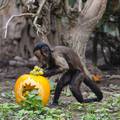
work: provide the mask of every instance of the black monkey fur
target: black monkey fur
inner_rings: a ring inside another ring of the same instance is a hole
[[[38,43],[40,44],[36,45],[33,51],[37,58],[39,59],[41,57],[45,59],[43,60],[47,62],[45,63],[49,65],[43,65],[49,67],[44,67],[45,71],[44,75],[42,76],[49,77],[64,72],[64,73],[58,82],[56,87],[53,100],[53,104],[58,104],[58,101],[62,90],[65,86],[69,85],[71,91],[73,95],[76,99],[78,102],[83,103],[94,102],[98,102],[102,100],[103,96],[103,95],[100,89],[96,84],[95,82],[91,80],[86,76],[84,72],[79,58],[77,54],[70,48],[63,46],[56,46],[52,51],[47,44],[43,43]],[[80,90],[80,86],[83,81],[91,90],[96,96],[96,98],[92,98],[84,99]],[[46,55],[44,52],[48,53],[47,54],[47,57]]]

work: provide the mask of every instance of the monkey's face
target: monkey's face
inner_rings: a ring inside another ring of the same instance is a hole
[[[50,49],[47,47],[45,46],[41,48],[41,52],[43,56],[47,59],[49,59],[50,55]]]
[[[34,51],[34,55],[38,58],[40,64],[44,65],[49,63],[51,58],[51,52],[50,48],[46,45],[41,45],[43,46],[39,45],[37,46],[36,46],[34,50],[32,51]]]
[[[40,63],[42,63],[44,61],[44,57],[41,53],[40,50],[36,50],[34,53],[34,54],[37,58]]]
[[[48,56],[45,52],[44,54],[40,51],[42,50],[36,50],[34,53],[34,54],[37,58],[39,62],[40,65],[47,65],[49,60]]]

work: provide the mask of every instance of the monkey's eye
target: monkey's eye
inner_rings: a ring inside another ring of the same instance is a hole
[[[42,50],[43,53],[49,53],[49,49],[47,47],[43,47]]]

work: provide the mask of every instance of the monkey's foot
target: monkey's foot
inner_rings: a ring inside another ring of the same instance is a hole
[[[55,108],[58,107],[58,103],[52,103],[52,105],[51,103],[49,107],[51,108]]]

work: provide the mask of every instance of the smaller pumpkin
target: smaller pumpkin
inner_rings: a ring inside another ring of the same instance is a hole
[[[48,79],[42,76],[38,76],[29,74],[25,74],[21,76],[16,80],[14,91],[15,91],[16,102],[19,103],[22,101],[24,101],[26,99],[25,96],[27,93],[28,95],[30,90],[31,91],[35,89],[38,90],[38,94],[41,98],[42,99],[42,103],[44,106],[48,103],[50,95],[50,84]]]
[[[98,74],[94,74],[92,77],[93,80],[97,82],[101,81],[102,78],[103,77]]]

